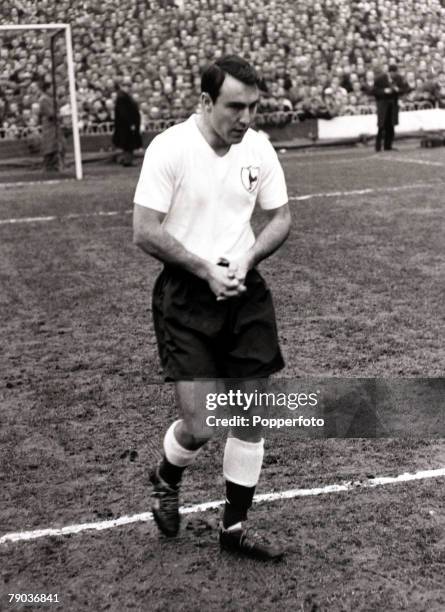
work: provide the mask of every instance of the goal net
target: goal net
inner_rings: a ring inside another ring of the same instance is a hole
[[[22,168],[27,166],[25,159],[29,161],[29,167],[60,169],[74,166],[76,179],[83,179],[72,42],[70,25],[61,23],[0,25],[0,168],[13,160],[23,160]]]

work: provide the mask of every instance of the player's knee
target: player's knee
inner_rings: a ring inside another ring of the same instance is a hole
[[[241,428],[231,428],[231,433],[234,437],[246,442],[257,443],[261,441],[264,437],[263,427],[247,427]]]
[[[175,431],[179,442],[186,448],[193,450],[198,449],[207,443],[213,435],[213,430],[200,424],[190,423],[186,424],[183,420],[183,426]]]
[[[213,431],[207,428],[205,429],[201,429],[190,433],[190,440],[191,448],[199,448],[207,443],[211,439],[213,435]]]

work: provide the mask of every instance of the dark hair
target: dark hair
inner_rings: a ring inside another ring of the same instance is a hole
[[[207,67],[204,71],[201,78],[201,91],[208,93],[214,103],[217,99],[226,76],[228,74],[247,85],[260,85],[260,79],[254,67],[249,62],[238,56],[234,55],[230,55],[222,58]]]

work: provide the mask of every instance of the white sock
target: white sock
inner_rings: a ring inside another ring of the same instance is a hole
[[[195,460],[201,449],[193,450],[189,450],[180,445],[175,436],[174,432],[177,425],[182,420],[178,420],[170,425],[164,437],[163,446],[165,456],[169,463],[179,467],[185,467],[191,464]]]
[[[232,437],[228,437],[226,443],[223,464],[223,471],[225,479],[242,486],[247,487],[253,487],[257,485],[261,470],[264,453],[264,438],[259,442],[248,442]]]

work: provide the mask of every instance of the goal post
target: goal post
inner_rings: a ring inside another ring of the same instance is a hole
[[[62,23],[50,23],[46,24],[22,24],[0,25],[0,33],[5,32],[24,31],[31,30],[47,32],[52,42],[58,34],[64,34],[66,50],[66,56],[68,80],[70,109],[71,115],[72,133],[74,154],[75,170],[76,179],[81,180],[83,177],[81,152],[79,128],[77,103],[75,77],[75,72],[73,52],[71,27],[70,24]],[[54,78],[54,65],[53,67],[53,80]]]

